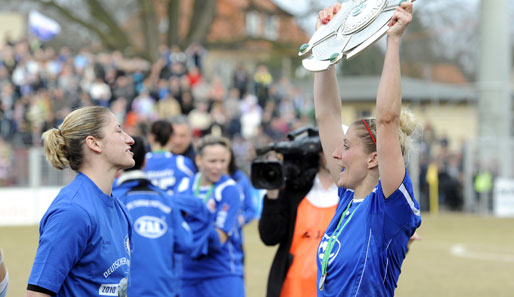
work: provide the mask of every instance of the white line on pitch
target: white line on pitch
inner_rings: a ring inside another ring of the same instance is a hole
[[[460,244],[454,244],[450,249],[450,253],[455,256],[465,258],[475,259],[482,260],[486,260],[502,262],[507,262],[514,263],[514,254],[500,253],[489,252],[485,252],[469,251],[464,245]]]

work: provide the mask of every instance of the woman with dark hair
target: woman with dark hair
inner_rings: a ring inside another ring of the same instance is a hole
[[[146,161],[145,172],[152,183],[168,193],[173,194],[175,189],[183,178],[192,176],[197,172],[192,160],[181,155],[174,154],[171,152],[171,138],[173,133],[173,129],[171,123],[165,120],[159,120],[152,123],[148,138],[152,151],[146,154]]]
[[[130,280],[127,290],[128,296],[164,296],[177,297],[180,287],[178,280],[181,272],[173,253],[185,253],[191,250],[193,237],[189,227],[184,221],[180,209],[175,202],[174,198],[152,184],[143,171],[146,151],[145,144],[141,137],[134,136],[134,143],[131,150],[134,154],[135,166],[129,169],[124,170],[120,176],[113,190],[114,194],[125,204],[134,222],[133,249],[130,271]]]
[[[60,127],[51,129],[42,134],[47,159],[51,165],[60,170],[69,167],[78,173],[75,179],[60,191],[41,220],[39,245],[29,279],[26,296],[95,296],[99,294],[117,295],[124,290],[129,272],[131,226],[127,210],[117,198],[112,196],[112,185],[118,170],[134,167],[133,153],[129,150],[134,142],[132,138],[124,132],[113,114],[106,108],[97,106],[80,108],[67,115]]]

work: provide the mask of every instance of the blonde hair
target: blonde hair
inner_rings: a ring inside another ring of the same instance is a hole
[[[197,146],[197,150],[200,155],[202,155],[205,147],[215,145],[221,145],[227,148],[228,149],[230,149],[230,142],[231,141],[226,138],[221,136],[217,136],[210,134],[201,138]]]
[[[84,160],[84,156],[83,145],[87,136],[92,136],[100,139],[104,137],[102,130],[106,123],[110,112],[108,108],[97,106],[90,106],[77,109],[66,116],[62,124],[57,128],[52,128],[44,132],[42,136],[46,156],[49,163],[57,169],[61,170],[70,167],[73,171],[78,171]]]
[[[406,110],[402,110],[399,120],[399,132],[398,130],[402,155],[405,156],[407,155],[409,150],[411,141],[411,137],[418,127],[418,124],[415,117],[411,112]],[[364,119],[355,121],[352,124],[354,127],[357,137],[360,138],[366,151],[366,152],[370,153],[376,151],[376,146],[372,138],[377,139],[376,128],[376,118],[364,118]],[[364,120],[369,128],[370,133],[362,121]],[[372,137],[370,134],[371,131]]]

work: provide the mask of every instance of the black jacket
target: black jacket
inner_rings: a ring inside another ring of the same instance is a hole
[[[259,223],[259,231],[260,237],[264,244],[270,246],[279,244],[279,247],[274,258],[269,275],[267,289],[267,297],[276,297],[280,296],[281,290],[289,268],[293,260],[293,256],[289,252],[292,242],[297,213],[297,209],[300,203],[313,186],[313,181],[301,189],[295,190],[291,190],[285,189],[280,191],[278,199],[274,200],[270,200],[265,196],[263,202],[263,207],[261,217]]]

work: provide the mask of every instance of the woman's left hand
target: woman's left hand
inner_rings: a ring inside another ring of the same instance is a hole
[[[396,11],[389,23],[390,29],[386,32],[390,38],[395,38],[399,39],[402,35],[405,30],[412,19],[412,10],[413,4],[409,1],[405,1],[400,4],[396,9]]]

